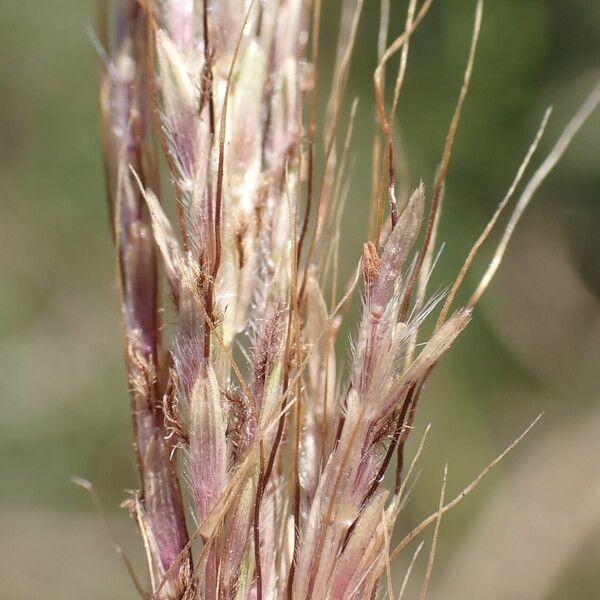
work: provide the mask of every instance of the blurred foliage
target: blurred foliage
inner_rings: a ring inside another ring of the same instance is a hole
[[[68,482],[76,474],[92,479],[112,517],[126,489],[136,486],[130,449],[128,406],[113,285],[113,258],[104,199],[98,136],[96,88],[97,60],[85,30],[93,29],[93,2],[15,0],[0,4],[4,51],[0,55],[0,190],[4,208],[0,226],[0,373],[3,389],[0,413],[0,569],[6,598],[38,598],[43,584],[46,598],[99,598],[125,597],[133,593],[88,498]],[[562,423],[583,420],[596,409],[600,379],[600,259],[598,229],[600,214],[600,115],[596,113],[541,191],[517,232],[506,261],[470,328],[433,378],[423,402],[415,439],[428,421],[434,424],[421,466],[422,472],[405,515],[406,528],[437,505],[443,463],[449,461],[449,495],[459,490],[542,410],[547,414],[535,432],[477,492],[444,520],[436,572],[444,572],[456,548],[468,540],[470,527],[508,474],[543,435],[559,434]],[[548,103],[556,108],[542,150],[550,147],[565,122],[600,75],[600,3],[583,0],[489,0],[472,84],[449,172],[440,239],[446,243],[434,276],[434,289],[447,285],[510,182]],[[452,0],[437,3],[413,40],[397,131],[413,187],[421,177],[430,187],[463,75],[475,2]],[[373,122],[372,74],[379,15],[376,0],[367,1],[347,96],[360,98],[353,153],[355,164],[343,240],[348,269],[364,236],[370,181],[370,134]],[[600,580],[594,563],[577,558],[599,539],[597,531],[581,545],[556,580],[556,592],[543,598],[596,598]],[[339,2],[324,2],[322,55],[333,61]],[[406,2],[392,2],[391,36],[401,31]],[[484,250],[464,288],[471,290],[491,253]],[[118,520],[120,535],[131,540],[134,528]],[[573,516],[567,506],[552,518],[568,522]],[[547,495],[562,482],[547,480]],[[139,543],[129,542],[130,552],[139,556]]]

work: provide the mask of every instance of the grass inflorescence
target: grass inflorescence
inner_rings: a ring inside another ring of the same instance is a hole
[[[370,227],[352,275],[346,283],[338,281],[340,221],[347,193],[356,103],[352,103],[348,122],[342,125],[349,69],[364,1],[344,1],[334,72],[329,86],[318,67],[322,0],[116,0],[100,29],[105,55],[100,88],[106,178],[114,240],[139,489],[125,502],[141,531],[147,558],[150,589],[137,585],[142,596],[158,599],[365,599],[392,592],[391,562],[427,525],[436,529],[420,597],[427,596],[442,515],[475,487],[494,462],[463,493],[446,503],[444,483],[438,509],[394,548],[390,543],[418,452],[407,470],[404,453],[427,378],[472,318],[473,310],[500,262],[511,233],[531,197],[600,99],[600,87],[594,90],[523,190],[488,269],[466,306],[452,311],[456,294],[477,253],[519,187],[548,120],[548,111],[507,195],[473,247],[448,294],[429,297],[427,289],[436,254],[436,235],[448,167],[475,61],[484,3],[478,0],[464,77],[432,191],[420,184],[408,195],[398,183],[394,128],[411,42],[432,2],[409,1],[404,32],[388,44],[389,0],[382,0],[377,62],[374,66],[375,117],[371,200],[363,203]],[[349,378],[341,380],[338,356],[346,341],[337,336],[353,295],[362,295],[362,314],[351,344]],[[161,204],[160,163],[165,161],[176,204],[177,224],[173,227]],[[169,302],[176,317],[173,335],[162,332],[161,308]],[[398,72],[391,77],[388,62],[399,52]],[[395,469],[392,486],[383,485],[384,476]],[[437,310],[438,315],[424,334],[423,326]]]

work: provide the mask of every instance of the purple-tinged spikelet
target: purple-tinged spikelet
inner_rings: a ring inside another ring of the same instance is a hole
[[[165,383],[160,376],[158,303],[158,285],[155,248],[149,216],[142,193],[131,172],[132,168],[150,191],[156,184],[155,160],[148,137],[150,120],[148,92],[146,77],[147,46],[146,41],[147,19],[145,13],[135,0],[121,2],[116,16],[113,61],[106,66],[102,76],[101,100],[106,158],[107,185],[111,202],[118,262],[118,280],[121,297],[123,327],[132,411],[134,442],[140,479],[140,491],[128,504],[135,515],[144,538],[153,590],[157,588],[177,558],[179,564],[168,578],[159,597],[171,600],[181,597],[190,580],[191,563],[185,553],[188,536],[175,465],[171,459],[172,446],[166,438],[161,396]]]

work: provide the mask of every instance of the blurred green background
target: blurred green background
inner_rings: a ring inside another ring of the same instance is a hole
[[[0,225],[0,571],[2,599],[133,598],[134,591],[111,547],[110,536],[87,496],[68,481],[74,474],[93,480],[115,529],[136,564],[141,565],[141,547],[133,527],[118,508],[126,489],[136,485],[130,448],[128,406],[113,281],[113,259],[104,199],[97,122],[97,62],[85,29],[93,27],[94,3],[77,0],[6,0],[0,4],[0,191],[3,207]],[[449,463],[448,496],[458,492],[542,410],[546,414],[535,430],[473,495],[443,519],[431,597],[453,599],[596,599],[600,593],[600,368],[600,111],[594,115],[537,196],[516,233],[507,258],[466,333],[433,377],[422,404],[415,438],[429,421],[433,423],[419,478],[401,521],[405,529],[436,508],[444,462]],[[434,289],[448,284],[512,179],[548,103],[556,107],[541,151],[548,150],[566,121],[600,77],[600,3],[587,0],[488,0],[475,72],[449,172],[440,240],[447,242],[434,277]],[[398,130],[406,154],[412,187],[422,178],[430,188],[464,69],[474,9],[472,0],[438,1],[413,41]],[[373,110],[372,82],[379,3],[367,0],[347,96],[360,96],[355,143],[356,166],[343,242],[350,259],[356,256],[365,233]],[[333,54],[338,2],[324,2],[324,54]],[[492,243],[477,261],[464,289],[472,290],[485,266]],[[406,2],[392,2],[392,34],[401,31]],[[395,566],[400,578],[409,555]]]

